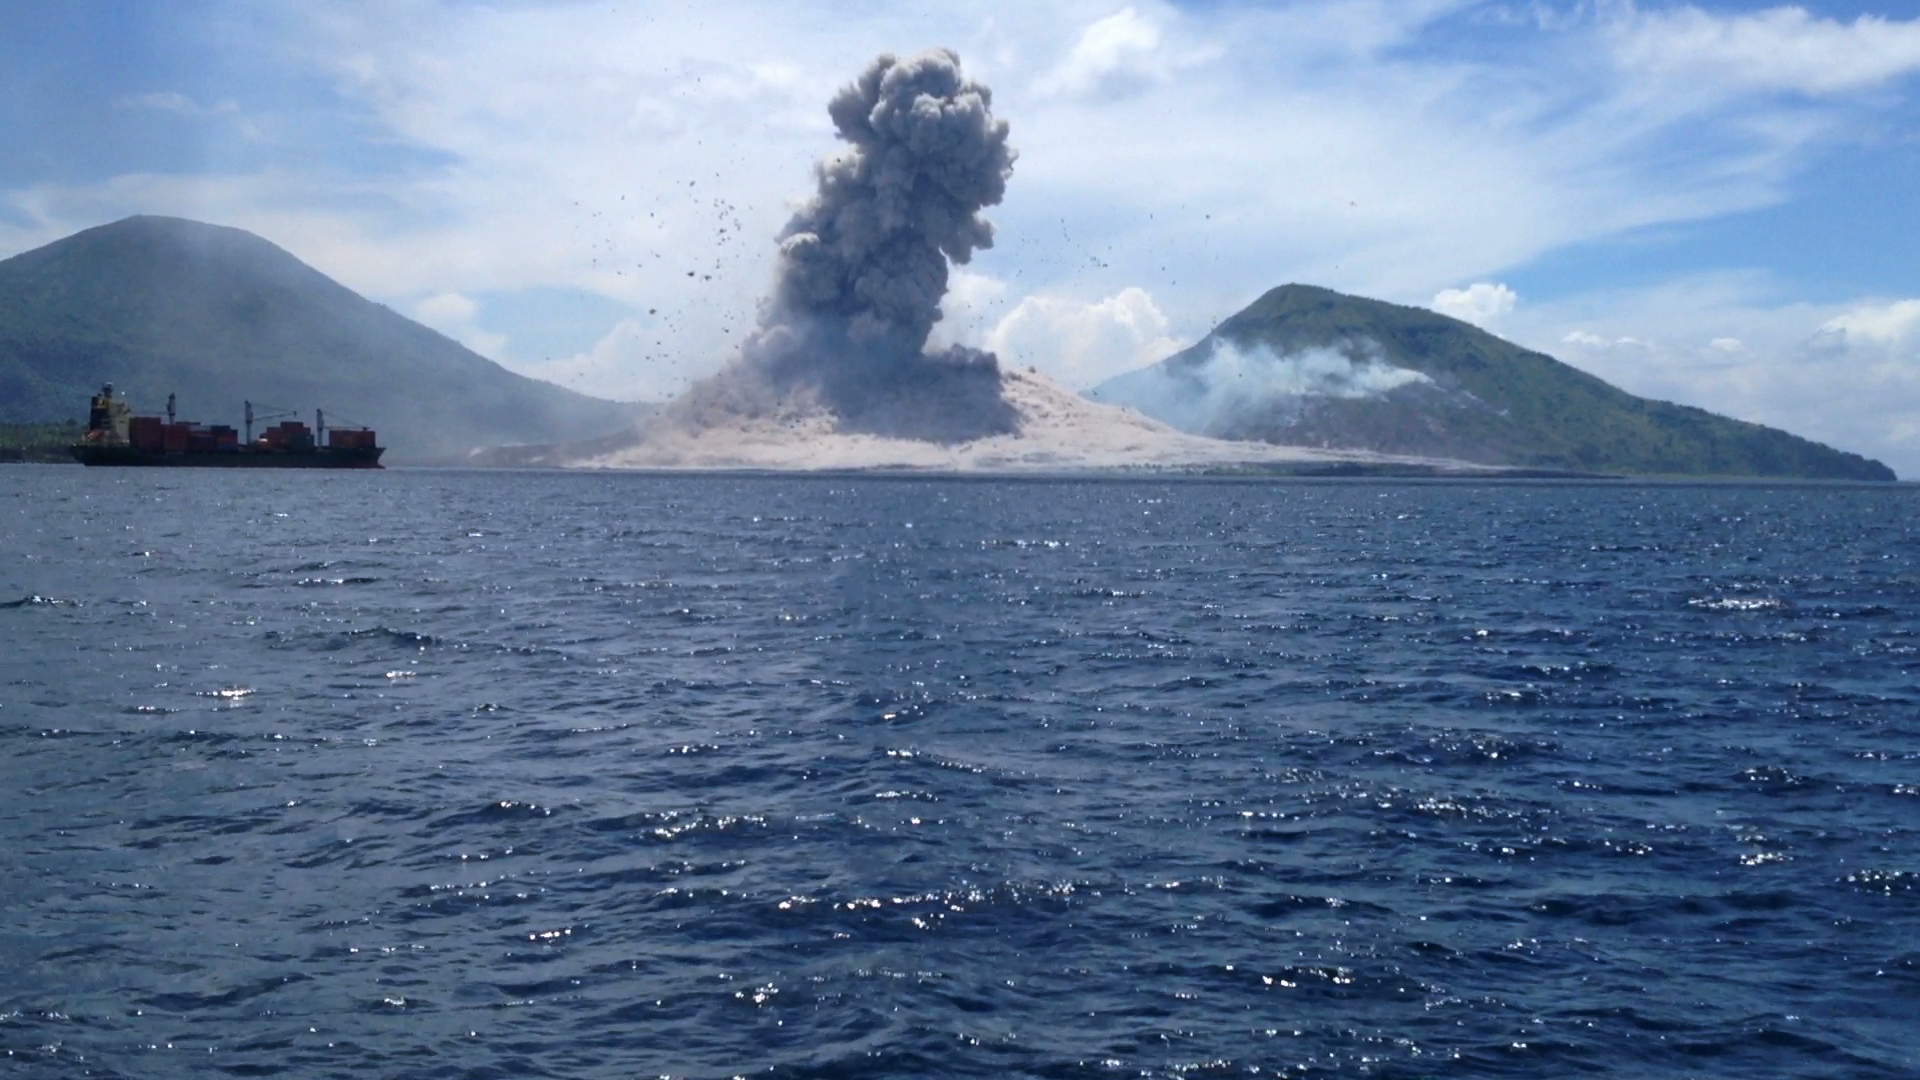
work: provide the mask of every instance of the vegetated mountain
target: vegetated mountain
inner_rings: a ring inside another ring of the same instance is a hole
[[[156,413],[177,393],[181,419],[240,426],[244,401],[296,410],[309,424],[315,407],[326,409],[329,424],[359,423],[375,428],[391,462],[459,461],[474,447],[587,438],[627,427],[645,407],[596,399],[514,373],[419,324],[357,295],[269,242],[242,230],[172,218],[139,216],[85,231],[0,262],[0,422],[45,422],[85,416],[90,394],[111,381],[138,413]]]
[[[1128,405],[1183,429],[1224,438],[1457,458],[1480,463],[1615,474],[1894,480],[1894,473],[1882,463],[1761,425],[1722,417],[1698,408],[1637,397],[1541,353],[1533,352],[1463,322],[1437,313],[1295,284],[1272,289],[1194,346],[1151,367],[1112,378],[1087,393],[1096,400]]]

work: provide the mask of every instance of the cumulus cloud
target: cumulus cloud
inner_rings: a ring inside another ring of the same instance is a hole
[[[1560,339],[1563,344],[1587,350],[1648,349],[1652,347],[1649,342],[1630,336],[1606,337],[1581,329],[1576,329],[1567,333]]]
[[[982,341],[998,321],[1010,292],[1008,283],[991,275],[978,272],[965,266],[951,267],[948,290],[941,303],[941,318],[934,330],[934,341],[939,344],[977,342]]]
[[[701,370],[689,370],[662,355],[657,343],[660,327],[640,318],[622,318],[589,348],[567,356],[542,358],[520,364],[523,373],[582,392],[615,400],[657,402],[666,401],[684,392]]]
[[[1430,306],[1436,312],[1489,329],[1514,310],[1518,299],[1517,294],[1504,284],[1479,282],[1462,289],[1445,289],[1435,295]]]
[[[481,356],[498,356],[508,343],[505,335],[483,330],[474,323],[481,306],[471,298],[455,292],[442,292],[422,299],[413,305],[412,314],[416,320],[459,342]]]
[[[1117,374],[1153,363],[1177,351],[1183,344],[1169,335],[1169,322],[1146,290],[1132,286],[1092,303],[1042,296],[1027,296],[988,333],[986,346],[1012,365],[1037,367],[1075,388],[1086,388]]]
[[[1160,27],[1130,6],[1090,24],[1080,34],[1059,64],[1036,80],[1035,89],[1042,95],[1087,95],[1120,92],[1166,76],[1161,56],[1162,34]]]
[[[1857,306],[1824,322],[1820,328],[1823,333],[1843,336],[1855,344],[1873,343],[1883,346],[1895,346],[1914,340],[1920,329],[1920,300],[1904,299],[1896,301]]]
[[[1613,32],[1616,60],[1629,71],[1661,78],[1761,90],[1827,95],[1857,90],[1920,72],[1920,20],[1900,21],[1864,14],[1849,23],[1815,16],[1802,7],[1786,6],[1739,14],[1719,14],[1689,5],[1667,10],[1641,11],[1630,7]]]

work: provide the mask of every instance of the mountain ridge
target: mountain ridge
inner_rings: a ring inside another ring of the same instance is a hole
[[[1155,365],[1109,379],[1087,392],[1095,400],[1131,406],[1188,431],[1217,437],[1450,457],[1487,464],[1637,475],[1760,477],[1891,481],[1897,478],[1884,464],[1783,431],[1680,404],[1638,397],[1555,359],[1443,314],[1291,283],[1271,290],[1221,323],[1201,341]]]
[[[170,393],[178,393],[183,416],[236,422],[245,399],[307,410],[317,407],[377,428],[394,461],[459,461],[475,447],[604,435],[630,424],[642,407],[597,399],[514,373],[389,308],[360,296],[276,245],[243,229],[143,214],[98,226],[0,262],[0,421],[37,422],[83,414],[88,396],[103,382],[113,382],[140,411],[156,411]]]

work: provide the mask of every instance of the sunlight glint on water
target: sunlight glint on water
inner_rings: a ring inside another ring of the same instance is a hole
[[[372,476],[228,476],[18,467],[0,480],[0,845],[11,869],[0,909],[0,1071],[26,1076],[1195,1076],[1911,1075],[1920,1065],[1920,712],[1915,709],[1920,556],[1905,488],[1025,481],[395,472]]]

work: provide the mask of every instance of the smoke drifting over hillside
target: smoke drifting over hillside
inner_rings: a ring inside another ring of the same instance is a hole
[[[955,53],[936,48],[904,59],[884,54],[832,99],[828,111],[846,148],[816,166],[817,190],[782,231],[775,287],[738,362],[693,390],[670,411],[683,421],[712,422],[718,414],[767,414],[806,399],[832,414],[843,431],[951,442],[1007,433],[1018,428],[1018,415],[1002,396],[998,362],[992,354],[957,346],[931,353],[925,348],[948,284],[948,262],[967,263],[975,250],[991,246],[994,230],[978,211],[1001,202],[1014,159],[1006,122],[992,116],[990,89],[964,77]]]
[[[1095,400],[1132,407],[1183,431],[1216,436],[1237,430],[1246,419],[1293,415],[1315,399],[1360,399],[1380,397],[1403,387],[1432,384],[1432,378],[1421,372],[1391,365],[1373,342],[1350,343],[1337,347],[1313,348],[1281,355],[1261,345],[1243,349],[1218,339],[1204,360],[1176,365],[1165,362],[1111,379],[1087,394]]]

